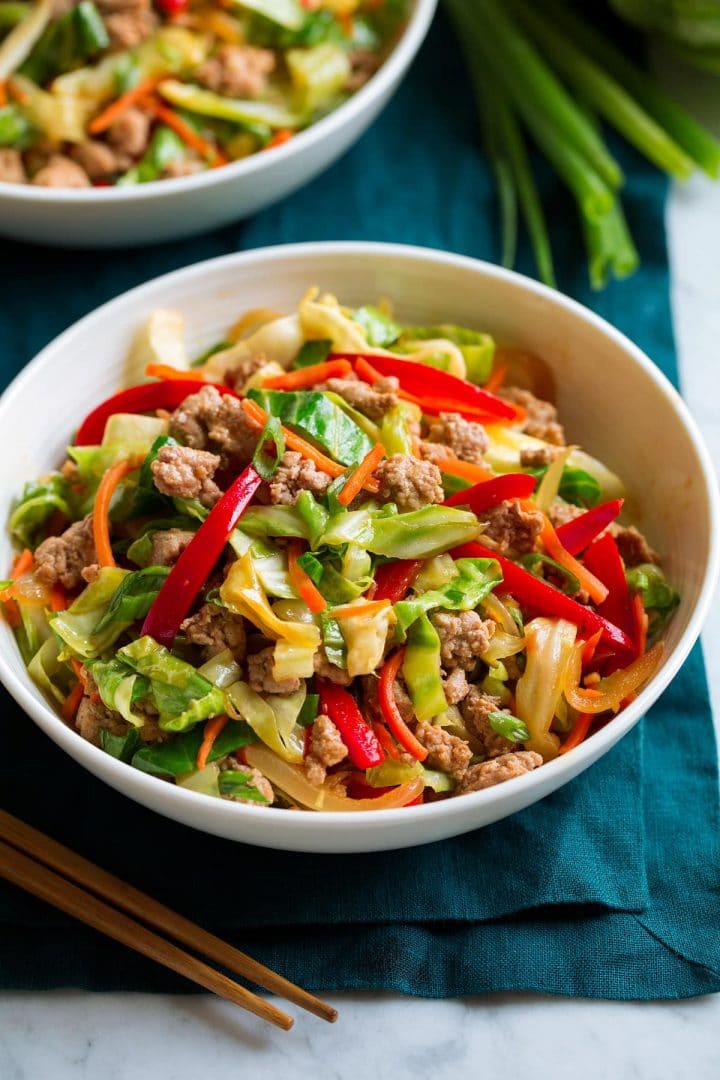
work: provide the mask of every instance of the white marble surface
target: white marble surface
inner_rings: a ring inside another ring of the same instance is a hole
[[[610,1080],[716,1080],[720,1074],[720,995],[681,1002],[629,1004],[508,995],[441,1002],[408,999],[395,995],[346,994],[333,997],[342,1014],[335,1027],[302,1014],[290,1034],[271,1030],[214,998],[55,992],[0,994],[0,1080],[195,1080],[199,1077],[249,1076],[287,1080],[364,1080],[372,1078],[456,1080],[460,1077],[492,1076],[497,1080]],[[668,213],[673,276],[673,305],[685,394],[716,461],[720,461],[720,227],[720,187],[699,179],[673,194]],[[714,609],[703,637],[717,720],[720,716],[720,609]],[[681,87],[706,109],[712,97],[711,117],[720,131],[720,83],[695,81]]]

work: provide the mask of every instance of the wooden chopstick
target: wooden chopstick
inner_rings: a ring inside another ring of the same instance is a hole
[[[63,876],[60,880],[67,886],[70,881],[81,887],[77,892],[85,898],[84,888],[130,915],[195,950],[231,971],[278,995],[321,1018],[334,1023],[338,1010],[169,908],[10,814],[0,809],[0,834],[17,852],[22,852]],[[273,1022],[287,1029],[292,1023],[291,1018],[227,978],[224,983],[248,996],[254,1003],[277,1014]],[[198,964],[215,978],[226,978],[177,949],[179,956]],[[88,908],[81,906],[79,911],[74,910],[67,912],[81,918]],[[258,1009],[242,1002],[236,1002],[269,1020]],[[104,921],[97,928],[113,937]],[[106,911],[123,918],[115,909],[102,904]],[[134,936],[132,940],[119,939],[137,949]],[[156,938],[166,948],[176,948],[160,938]],[[5,874],[4,857],[0,863],[0,873]],[[134,934],[138,924],[128,919]],[[35,891],[27,885],[16,881],[30,891]],[[207,986],[217,993],[223,993],[212,986]],[[139,928],[154,938],[143,926]]]
[[[7,844],[0,840],[0,874],[11,882],[117,941],[158,962],[222,997],[285,1030],[292,1027],[293,1019],[271,1004],[129,917]]]

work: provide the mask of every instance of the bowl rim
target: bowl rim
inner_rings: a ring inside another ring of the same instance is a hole
[[[0,200],[14,200],[29,203],[57,204],[120,205],[134,201],[151,201],[169,193],[183,194],[206,189],[210,190],[219,185],[263,173],[274,166],[287,163],[289,169],[293,160],[305,151],[311,152],[314,146],[326,138],[331,139],[345,123],[350,124],[392,88],[409,67],[429,30],[438,0],[414,0],[414,5],[405,28],[392,50],[376,73],[344,103],[282,145],[273,149],[269,156],[259,152],[225,166],[184,177],[175,178],[169,191],[166,180],[158,180],[135,186],[121,187],[92,187],[87,189],[53,188],[0,181]]]
[[[402,819],[409,835],[420,822],[466,820],[481,807],[510,801],[521,783],[526,796],[524,806],[542,796],[544,786],[554,778],[567,774],[566,780],[550,785],[552,791],[575,776],[625,736],[672,681],[694,646],[712,601],[720,567],[720,498],[710,454],[684,401],[669,380],[639,347],[602,317],[571,298],[521,274],[471,257],[417,246],[363,241],[321,241],[270,246],[213,258],[161,275],[125,292],[81,318],[46,345],[15,378],[0,397],[0,419],[38,369],[51,362],[55,351],[66,348],[95,324],[135,301],[141,293],[199,279],[218,269],[243,267],[250,273],[254,264],[282,263],[286,258],[328,256],[369,259],[393,257],[469,272],[479,277],[504,281],[583,320],[624,351],[667,398],[689,438],[699,461],[709,517],[709,553],[696,601],[683,634],[657,674],[632,703],[611,722],[567,756],[562,756],[515,780],[509,789],[502,784],[457,798],[403,809]],[[102,763],[102,771],[116,775],[111,785],[130,798],[124,778],[132,779],[132,786],[150,797],[137,800],[158,809],[158,779],[114,759],[69,728],[49,704],[38,702],[28,689],[29,677],[19,678],[8,666],[4,655],[9,634],[0,640],[0,681],[40,728],[82,765],[106,782],[91,763]],[[240,814],[249,824],[267,819],[267,808],[218,800],[168,783],[164,789],[162,814],[181,821],[174,807],[203,810],[201,829]],[[325,838],[339,838],[357,828],[358,815],[349,812],[300,810],[283,816],[285,835],[301,844],[310,821],[321,823]],[[371,830],[398,823],[396,810],[377,810],[359,815]],[[290,844],[289,850],[307,850]]]

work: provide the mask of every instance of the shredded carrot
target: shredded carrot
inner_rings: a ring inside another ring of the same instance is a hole
[[[294,132],[290,129],[279,129],[270,139],[263,149],[268,150],[281,146],[293,138]]]
[[[299,436],[283,426],[282,431],[287,446],[312,461],[318,469],[333,477],[341,476],[346,471],[343,467],[326,456]],[[268,414],[255,402],[245,398],[241,403],[243,409],[248,417],[261,427],[267,422]]]
[[[632,611],[634,630],[634,635],[639,656],[643,655],[647,649],[647,638],[649,619],[643,603],[642,595],[637,591],[632,598]]]
[[[84,687],[82,682],[78,681],[68,695],[62,705],[62,713],[63,717],[67,722],[71,722],[75,717],[77,713],[84,694]]]
[[[375,613],[392,605],[390,599],[382,599],[380,600],[370,600],[364,603],[349,603],[336,608],[333,613],[334,618],[344,618],[371,613]]]
[[[603,630],[599,629],[587,640],[583,648],[581,661],[583,669],[587,668],[593,661],[597,647],[603,634]]]
[[[197,769],[202,770],[206,766],[208,758],[215,741],[228,722],[229,717],[224,714],[208,719],[205,725],[202,741],[199,748],[196,763]]]
[[[75,674],[79,681],[85,685],[87,682],[87,672],[83,664],[79,661],[77,659],[71,658],[70,663]]]
[[[376,369],[363,357],[359,357],[355,362],[355,371],[359,378],[366,382],[373,384],[382,378],[381,373]]]
[[[118,485],[124,477],[139,467],[139,461],[135,459],[126,459],[118,462],[109,468],[104,474],[98,488],[93,509],[93,538],[99,566],[113,567],[116,565],[111,546],[110,537],[109,513],[112,497]]]
[[[560,748],[558,752],[561,755],[573,749],[584,741],[589,731],[593,718],[592,714],[584,713],[580,713],[577,718],[573,727],[567,738]]]
[[[151,378],[156,378],[165,381],[172,381],[203,380],[205,376],[202,368],[187,369],[185,370],[176,368],[169,365],[158,363],[149,363],[145,369],[145,374]]]
[[[65,611],[69,605],[68,597],[64,588],[59,584],[54,584],[51,590],[50,599],[50,607],[53,612]]]
[[[303,543],[299,540],[292,540],[288,545],[288,567],[290,582],[295,591],[313,613],[318,613],[325,610],[327,606],[327,602],[304,569],[299,565],[298,560],[303,550]]]
[[[227,164],[228,160],[217,147],[197,133],[189,124],[170,108],[155,97],[150,97],[143,101],[143,107],[149,111],[159,120],[174,131],[184,142],[200,156],[213,163],[220,164]]]
[[[502,386],[505,380],[507,373],[507,364],[500,363],[494,366],[488,379],[483,388],[487,392],[495,394]]]
[[[373,731],[386,754],[394,760],[398,760],[400,756],[400,752],[398,747],[393,740],[388,730],[383,724],[377,722],[372,725]]]
[[[434,458],[434,462],[441,471],[468,481],[473,484],[493,479],[494,474],[481,466],[455,458]]]
[[[575,557],[569,553],[560,540],[551,522],[545,516],[543,528],[540,535],[547,554],[577,578],[581,588],[585,590],[595,603],[602,603],[608,595],[608,588],[580,562]]]
[[[349,476],[342,490],[338,496],[338,502],[347,507],[363,488],[371,477],[375,469],[385,455],[385,447],[380,443],[376,443],[374,447],[368,452],[354,471]]]
[[[0,602],[4,603],[8,606],[8,610],[13,609],[13,615],[8,615],[8,619],[13,626],[19,624],[19,613],[13,599],[16,594],[15,581],[30,571],[33,563],[33,553],[26,547],[21,553],[14,558],[10,573],[12,580],[11,584],[0,592]],[[17,622],[10,621],[15,615],[17,618]]]
[[[7,93],[6,86],[4,82],[0,82],[0,107],[5,107],[7,104]]]
[[[305,389],[331,378],[344,377],[352,373],[352,366],[347,360],[341,359],[316,364],[280,374],[267,377],[263,382],[263,388],[287,391]]]
[[[100,134],[109,128],[118,117],[128,109],[138,103],[155,89],[165,76],[156,76],[141,81],[135,86],[119,97],[93,119],[88,125],[87,131],[92,135]]]

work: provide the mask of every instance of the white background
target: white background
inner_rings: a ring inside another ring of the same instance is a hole
[[[417,1000],[382,994],[345,994],[332,997],[342,1016],[334,1027],[301,1012],[291,1033],[278,1032],[214,998],[55,992],[0,994],[0,1080],[181,1080],[243,1076],[288,1080],[344,1080],[491,1077],[495,1080],[632,1080],[717,1080],[720,1076],[720,995],[681,1002],[631,1004],[544,998],[517,994],[441,1002]],[[720,455],[720,186],[699,178],[672,194],[668,210],[675,326],[685,396],[717,462]],[[720,132],[720,82],[682,74],[661,63],[667,82]],[[717,725],[720,714],[720,610],[712,613],[703,637]]]

